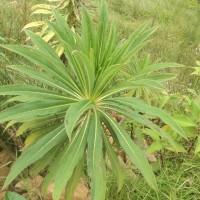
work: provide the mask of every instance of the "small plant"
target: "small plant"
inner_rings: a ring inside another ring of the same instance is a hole
[[[123,174],[115,151],[123,149],[142,174],[147,182],[153,189],[158,190],[155,177],[144,153],[112,116],[113,111],[155,130],[158,135],[165,138],[173,145],[174,141],[171,136],[150,121],[148,116],[154,116],[158,117],[167,124],[178,134],[185,138],[185,133],[169,114],[163,110],[147,105],[143,100],[133,97],[124,97],[129,90],[140,87],[135,81],[126,76],[122,79],[119,73],[124,72],[133,57],[146,43],[147,38],[154,32],[155,28],[146,29],[148,24],[144,24],[133,33],[129,38],[118,43],[115,26],[109,28],[107,4],[102,0],[100,17],[97,30],[93,26],[91,19],[85,10],[83,14],[81,35],[74,33],[64,19],[56,10],[52,10],[56,22],[48,22],[48,25],[64,48],[64,53],[67,59],[67,66],[62,62],[57,54],[50,45],[31,31],[25,31],[35,46],[30,46],[0,45],[26,58],[33,63],[34,67],[18,65],[12,65],[7,67],[38,81],[37,86],[23,85],[7,85],[0,88],[0,95],[15,95],[9,99],[14,105],[0,113],[0,124],[9,121],[8,126],[17,123],[22,123],[18,130],[16,135],[29,134],[26,140],[27,144],[23,152],[15,162],[5,182],[4,187],[10,184],[15,178],[20,173],[27,167],[31,165],[31,173],[35,174],[47,167],[48,171],[43,183],[43,193],[45,194],[50,183],[54,182],[53,200],[58,200],[63,190],[66,190],[66,199],[71,199],[84,169],[85,159],[87,164],[87,171],[91,188],[91,195],[93,200],[104,200],[106,191],[106,155],[111,163],[112,169],[118,180],[118,192],[122,188],[123,180]],[[153,64],[142,72],[145,73],[158,68],[161,64]],[[109,142],[108,134],[112,136],[114,141],[113,147]],[[36,70],[35,66],[39,67],[40,71]],[[169,67],[173,64],[164,64]]]

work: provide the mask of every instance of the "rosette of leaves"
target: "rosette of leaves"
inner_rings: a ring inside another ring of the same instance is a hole
[[[94,28],[92,21],[85,10],[83,15],[81,35],[74,33],[61,15],[56,10],[52,11],[57,22],[48,22],[48,25],[55,34],[64,48],[64,53],[69,64],[65,66],[51,46],[34,33],[26,31],[35,46],[28,46],[0,45],[5,48],[17,53],[32,62],[34,67],[18,65],[7,66],[8,68],[24,74],[38,82],[37,86],[25,85],[7,85],[0,88],[0,95],[15,95],[9,100],[15,102],[15,105],[0,112],[0,123],[9,121],[9,125],[15,123],[22,123],[18,130],[17,136],[25,132],[30,134],[27,139],[31,142],[15,162],[5,182],[4,187],[11,183],[21,171],[34,163],[32,170],[33,174],[39,172],[45,168],[48,172],[43,182],[43,189],[44,195],[51,182],[54,182],[53,199],[58,200],[63,190],[66,190],[66,199],[71,199],[86,163],[91,189],[92,200],[105,200],[106,186],[106,157],[110,161],[112,169],[118,180],[118,192],[123,184],[123,175],[115,149],[124,149],[130,159],[142,174],[148,183],[153,189],[157,190],[156,180],[144,153],[112,116],[112,110],[156,131],[161,137],[166,138],[173,146],[174,142],[172,138],[148,119],[148,115],[157,116],[181,136],[185,137],[184,131],[165,111],[148,105],[143,101],[137,98],[124,96],[129,90],[139,86],[133,81],[126,78],[122,79],[117,75],[124,71],[132,58],[146,43],[147,38],[154,32],[155,28],[147,29],[147,23],[138,28],[128,39],[118,42],[115,27],[109,26],[107,5],[104,0],[101,3],[101,9],[98,27]],[[114,145],[109,144],[108,133],[113,137]],[[38,66],[44,70],[37,71],[34,66]]]
[[[35,5],[31,8],[32,12],[33,10],[32,15],[42,15],[44,20],[36,21],[27,24],[23,29],[35,28],[38,30],[37,34],[45,40],[45,41],[50,43],[55,49],[60,57],[63,53],[64,49],[62,45],[61,46],[55,38],[55,32],[51,30],[46,20],[47,19],[52,22],[56,20],[52,12],[52,8],[57,10],[63,17],[68,23],[71,29],[74,30],[74,27],[80,19],[78,14],[77,5],[77,0],[47,0],[47,4],[37,4]]]

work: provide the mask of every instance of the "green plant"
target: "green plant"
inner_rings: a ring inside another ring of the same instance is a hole
[[[4,200],[27,200],[25,198],[18,194],[14,192],[7,192],[4,198]]]
[[[118,74],[124,71],[133,57],[146,43],[147,38],[154,32],[155,28],[147,29],[147,24],[141,25],[129,38],[118,43],[115,27],[111,26],[109,31],[107,4],[103,0],[101,4],[101,12],[97,30],[93,26],[92,21],[85,10],[83,15],[81,36],[73,32],[62,16],[56,10],[52,10],[57,23],[48,22],[48,25],[55,34],[64,48],[64,53],[68,62],[67,66],[62,62],[54,50],[43,40],[39,36],[29,31],[25,31],[36,47],[27,46],[23,47],[11,45],[0,45],[26,58],[34,64],[40,67],[40,72],[33,67],[17,65],[7,67],[24,74],[38,82],[37,86],[23,85],[11,85],[0,87],[0,95],[16,95],[9,100],[17,104],[0,112],[0,123],[10,121],[7,126],[17,123],[22,123],[18,130],[17,135],[24,133],[29,134],[28,138],[30,142],[13,166],[5,182],[4,188],[24,169],[35,162],[31,173],[38,173],[47,166],[48,172],[43,183],[43,189],[44,195],[50,183],[54,182],[53,200],[58,200],[62,191],[66,188],[66,199],[70,199],[83,171],[85,160],[87,160],[87,167],[92,193],[92,199],[101,200],[105,199],[106,185],[105,181],[106,171],[106,154],[111,164],[113,172],[118,177],[118,192],[121,188],[123,183],[123,174],[115,151],[123,148],[134,164],[140,171],[151,187],[157,190],[156,180],[150,166],[141,149],[132,140],[119,124],[112,117],[112,110],[154,130],[161,136],[166,138],[173,146],[174,142],[172,138],[148,119],[149,115],[157,116],[166,123],[181,136],[185,137],[185,133],[169,114],[161,109],[149,106],[143,101],[134,97],[123,97],[130,89],[141,87],[129,78],[123,78]],[[115,142],[112,147],[106,134],[111,134]],[[156,69],[160,64],[150,65],[150,70]]]
[[[182,141],[182,138],[177,135],[168,125],[162,124],[162,129],[163,129],[171,135],[178,144],[177,143],[177,148],[178,152],[185,152],[190,153],[190,151],[197,153],[200,151],[199,135],[200,115],[200,100],[198,95],[196,91],[191,89],[187,90],[191,93],[187,95],[175,94],[171,95],[166,98],[163,99],[162,107],[170,111],[173,116],[173,118],[184,130],[189,140],[188,142]],[[148,149],[147,150],[148,153],[152,153],[156,151],[161,151],[159,150],[167,149],[171,151],[175,151],[175,149],[164,140],[156,135],[155,132],[152,131],[148,129],[144,129],[144,133],[151,137],[152,138],[152,142]]]

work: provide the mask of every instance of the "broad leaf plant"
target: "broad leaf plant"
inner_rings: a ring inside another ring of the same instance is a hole
[[[22,56],[32,62],[34,66],[16,65],[7,66],[10,70],[14,70],[34,80],[37,84],[33,86],[24,84],[7,85],[0,87],[0,94],[9,96],[10,107],[0,112],[0,123],[9,122],[7,127],[15,123],[20,124],[16,135],[29,134],[26,140],[27,144],[21,155],[17,159],[5,181],[4,188],[10,184],[26,167],[31,166],[30,173],[35,174],[46,168],[48,172],[44,179],[42,187],[43,194],[45,194],[50,184],[54,182],[53,199],[58,200],[65,189],[67,199],[71,199],[84,169],[88,176],[91,190],[91,199],[96,200],[105,200],[106,188],[106,171],[107,159],[111,163],[112,170],[118,181],[118,192],[123,186],[123,175],[116,151],[123,149],[151,187],[157,191],[156,179],[142,149],[138,146],[112,116],[112,112],[122,115],[150,128],[176,148],[174,141],[170,135],[150,121],[148,116],[155,116],[159,118],[181,136],[185,138],[185,133],[167,112],[158,108],[150,106],[140,99],[135,97],[126,97],[126,93],[131,90],[140,87],[130,76],[121,78],[120,73],[124,72],[134,56],[147,42],[147,38],[154,32],[156,28],[147,28],[148,24],[141,25],[129,38],[118,42],[115,26],[108,23],[108,13],[107,4],[101,0],[100,17],[97,27],[93,25],[92,21],[87,12],[83,11],[81,35],[74,33],[64,19],[56,10],[52,11],[57,22],[47,22],[50,28],[64,48],[64,53],[67,59],[67,65],[62,62],[53,48],[36,34],[30,31],[26,31],[34,45],[30,46],[2,45],[1,46]],[[161,64],[152,64],[144,69],[143,73],[159,68]],[[111,134],[114,142],[111,146],[109,138]],[[173,64],[166,64],[169,68]]]

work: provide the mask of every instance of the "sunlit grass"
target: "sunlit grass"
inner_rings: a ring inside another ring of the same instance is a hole
[[[200,193],[200,180],[199,178],[200,174],[199,169],[200,165],[200,161],[199,157],[193,158],[186,158],[186,156],[181,155],[177,155],[173,157],[165,159],[164,167],[159,169],[155,172],[157,175],[157,179],[159,190],[157,193],[151,189],[144,181],[140,176],[134,176],[134,174],[127,170],[125,170],[126,176],[124,185],[122,190],[118,195],[116,192],[117,188],[116,181],[112,175],[108,176],[109,183],[107,200],[185,200],[198,200]]]

